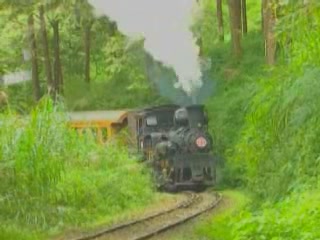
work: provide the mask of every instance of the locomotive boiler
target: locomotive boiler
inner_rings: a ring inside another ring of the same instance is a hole
[[[174,114],[173,119],[173,127],[166,133],[159,134],[153,142],[155,142],[154,151],[154,155],[152,160],[155,173],[159,187],[167,190],[188,189],[193,188],[198,189],[213,185],[215,181],[215,164],[212,152],[212,138],[208,131],[208,119],[203,106],[196,105],[177,109]]]

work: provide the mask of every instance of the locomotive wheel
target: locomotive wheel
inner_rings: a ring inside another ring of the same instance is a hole
[[[207,187],[204,185],[196,185],[198,186],[194,186],[194,191],[199,193],[205,191]]]
[[[169,183],[166,179],[163,178],[162,172],[158,170],[159,171],[155,171],[155,178],[157,186],[157,188],[159,191],[173,193],[177,192],[178,190],[177,185],[176,187],[173,183]]]
[[[163,185],[160,187],[161,190],[167,192],[172,193],[176,193],[178,190],[177,186],[173,185],[175,184],[169,183],[167,183]]]

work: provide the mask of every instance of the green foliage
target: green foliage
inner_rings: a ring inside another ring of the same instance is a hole
[[[146,103],[157,103],[163,101],[149,80],[145,70],[145,54],[142,41],[133,42],[118,32],[116,24],[105,17],[94,17],[92,9],[86,1],[36,1],[25,9],[20,2],[10,4],[6,3],[5,8],[0,10],[0,25],[1,29],[0,40],[0,56],[1,60],[0,69],[0,75],[22,69],[30,68],[28,61],[23,61],[23,55],[29,47],[26,31],[28,15],[32,13],[37,15],[40,2],[44,4],[49,43],[49,50],[52,65],[54,62],[52,21],[59,21],[60,47],[61,51],[62,71],[64,82],[64,96],[67,107],[72,110],[99,109],[122,108],[141,106]],[[20,112],[28,112],[33,105],[31,84],[26,83],[8,87],[10,106]],[[35,17],[35,23],[38,53],[40,81],[42,94],[45,94],[47,87],[44,68],[44,50],[41,36],[38,31],[40,26],[39,19]],[[85,62],[84,35],[86,26],[91,26],[91,52],[90,56],[91,66],[90,72],[91,78],[90,86],[86,83],[84,70]]]
[[[279,199],[296,188],[311,185],[316,181],[318,160],[317,141],[317,128],[319,112],[317,105],[319,66],[317,57],[320,53],[317,47],[311,49],[302,47],[316,41],[320,38],[319,32],[310,30],[317,24],[319,17],[319,3],[311,1],[309,5],[303,6],[295,4],[290,4],[282,8],[283,16],[277,25],[278,34],[282,46],[290,46],[289,51],[279,55],[286,59],[274,69],[268,69],[264,66],[263,45],[261,33],[255,31],[254,27],[243,40],[244,55],[240,62],[234,62],[230,54],[229,42],[213,44],[211,50],[207,50],[213,62],[212,77],[218,81],[216,93],[207,103],[212,121],[211,130],[215,138],[216,153],[225,158],[226,167],[224,175],[227,183],[234,185],[244,183],[261,199]],[[248,3],[248,8],[256,17],[260,14],[256,4]],[[249,25],[257,27],[256,18],[249,19]],[[309,38],[302,38],[305,34]]]
[[[262,199],[267,198],[277,200],[298,187],[314,184],[317,180],[318,171],[317,170],[319,153],[317,144],[318,140],[318,125],[320,111],[316,100],[319,93],[319,65],[315,56],[320,53],[317,48],[306,52],[302,45],[307,43],[305,38],[297,38],[288,31],[288,35],[292,40],[292,46],[300,46],[302,55],[297,54],[296,49],[292,51],[290,64],[277,67],[267,79],[263,78],[257,84],[257,90],[252,98],[240,138],[235,147],[235,152],[230,158],[230,163],[243,169],[243,177],[248,186]],[[311,30],[305,26],[306,22],[302,20],[311,17],[304,14],[299,21],[304,27],[300,28],[296,24],[294,28],[299,29],[299,36],[306,34],[315,41],[320,38],[319,33]],[[313,19],[319,19],[318,11],[313,11]],[[309,26],[313,26],[313,22],[309,22]]]
[[[1,75],[7,72],[13,71],[20,68],[20,69],[26,65],[23,61],[23,51],[26,47],[25,40],[26,37],[22,31],[12,31],[12,29],[24,29],[24,22],[28,22],[26,16],[17,15],[16,18],[12,19],[11,12],[10,10],[0,10],[0,54],[1,58],[0,63],[0,75]],[[19,48],[15,47],[18,45],[22,47]]]
[[[236,150],[233,160],[246,167],[246,180],[252,190],[256,191],[259,196],[263,198],[272,198],[276,199],[296,188],[297,186],[305,184],[313,184],[317,181],[316,177],[318,173],[317,170],[319,152],[316,144],[318,140],[319,107],[316,101],[316,97],[319,93],[318,87],[319,81],[318,77],[319,75],[319,70],[306,70],[304,75],[300,78],[286,81],[281,84],[275,79],[261,84],[261,91],[254,97],[250,111],[247,116],[246,127],[242,133],[242,137],[236,146]],[[246,155],[246,159],[242,158]]]
[[[210,236],[210,239],[237,240],[263,240],[267,239],[284,240],[288,239],[293,240],[312,240],[320,238],[320,231],[318,225],[318,221],[320,216],[319,201],[319,193],[311,192],[307,192],[303,194],[295,194],[281,202],[274,205],[266,205],[260,210],[253,213],[250,209],[238,211],[231,214],[228,212],[212,220],[209,226],[206,226],[200,229],[199,234],[202,235]]]
[[[248,111],[249,105],[252,98],[255,94],[257,90],[257,80],[266,72],[263,66],[263,60],[261,38],[257,33],[249,33],[245,45],[246,50],[240,64],[234,62],[231,57],[229,43],[222,44],[218,44],[216,49],[212,53],[212,62],[214,62],[211,75],[217,82],[215,93],[207,102],[207,107],[209,111],[210,125],[210,130],[214,138],[215,153],[225,159],[231,158],[234,154],[235,149],[234,147],[241,137],[242,129],[245,123],[245,117]],[[230,161],[223,161],[227,166],[223,174],[226,184],[239,185],[240,182],[238,176],[234,171],[239,171],[237,166],[233,162],[229,164]],[[255,68],[251,67],[255,64]]]
[[[261,34],[250,31],[243,41],[244,56],[239,63],[232,61],[226,44],[211,46],[210,54],[216,67],[212,73],[219,81],[217,92],[207,103],[212,121],[211,128],[216,140],[216,151],[225,157],[224,182],[230,186],[242,184],[253,194],[251,207],[236,213],[219,216],[201,228],[198,235],[211,239],[239,240],[250,239],[318,239],[320,235],[318,226],[319,218],[319,143],[319,120],[320,112],[319,103],[319,50],[319,31],[314,31],[319,22],[319,2],[311,1],[306,5],[291,2],[281,8],[281,15],[277,27],[280,51],[278,65],[271,69],[264,66],[264,58],[262,48]],[[257,7],[255,15],[261,14]],[[250,8],[254,6],[249,4]]]
[[[67,126],[66,117],[61,109],[53,106],[51,102],[45,99],[33,112],[29,118],[20,119],[11,114],[1,115],[0,146],[0,223],[9,225],[13,223],[40,231],[51,229],[60,230],[67,226],[76,226],[90,223],[94,219],[98,220],[110,218],[118,213],[148,203],[152,198],[153,188],[148,174],[133,158],[129,157],[126,149],[113,145],[101,146],[96,144],[94,139],[88,135],[81,137]],[[9,229],[2,234],[0,229],[0,234],[11,235]]]
[[[62,40],[63,48],[67,54],[64,59],[67,64],[66,78],[65,83],[65,100],[68,108],[72,110],[84,110],[126,108],[130,108],[143,105],[147,102],[154,103],[161,101],[158,95],[151,85],[149,80],[146,75],[144,57],[143,42],[139,41],[135,42],[129,42],[129,39],[116,31],[114,24],[106,18],[96,19],[96,21],[93,26],[92,33],[91,73],[92,79],[90,86],[84,82],[83,78],[84,74],[83,69],[84,57],[83,48],[79,44],[82,40],[82,29],[76,30],[72,27],[65,31],[65,35],[72,31],[76,34],[72,37],[66,36],[65,38],[69,39],[76,48],[70,49],[70,44],[65,45]]]
[[[231,229],[230,222],[233,223],[233,219],[241,212],[245,209],[245,208],[250,202],[247,196],[243,193],[235,191],[226,191],[222,193],[225,200],[222,204],[224,205],[225,209],[218,213],[213,217],[207,221],[201,226],[197,227],[196,232],[199,238],[221,239],[226,240],[234,240]]]
[[[307,4],[291,3],[283,9],[283,13],[284,17],[280,19],[280,22],[277,27],[278,35],[282,45],[284,54],[285,53],[292,70],[301,74],[305,67],[312,66],[318,67],[320,63],[318,55],[320,51],[320,48],[318,43],[319,37],[319,33],[313,30],[319,28],[320,10],[320,6],[319,1],[312,0]]]
[[[297,4],[294,0],[287,5],[282,7],[281,14],[277,27],[280,51],[278,65],[273,68],[267,68],[263,65],[262,44],[261,37],[257,34],[250,32],[243,43],[244,53],[243,59],[238,63],[226,58],[223,52],[229,52],[218,44],[211,52],[217,63],[221,63],[216,69],[221,75],[225,80],[220,83],[216,94],[208,103],[212,121],[212,131],[215,136],[217,152],[225,157],[225,182],[231,186],[241,184],[247,188],[254,195],[250,208],[229,217],[223,217],[204,226],[201,233],[211,239],[241,240],[248,239],[318,239],[320,233],[318,228],[319,210],[318,206],[319,196],[319,130],[320,108],[317,100],[320,93],[319,78],[319,47],[314,44],[320,40],[320,31],[314,31],[319,22],[320,16],[320,10],[318,1],[311,1],[306,5]]]
[[[218,43],[214,1],[205,0],[200,3],[205,10],[201,20],[193,28],[202,39],[204,56],[212,61],[211,77],[216,83],[215,95],[207,101],[211,122],[210,130],[215,138],[215,153],[223,157],[225,184],[246,186],[253,194],[253,207],[236,214],[222,216],[199,231],[213,239],[319,239],[319,232],[317,228],[319,191],[319,123],[320,109],[317,101],[320,89],[319,32],[320,9],[318,1],[314,0],[305,5],[292,1],[282,7],[277,28],[280,49],[278,65],[272,69],[264,67],[264,56],[260,17],[260,1],[247,0],[248,24],[249,33],[243,38],[244,55],[241,61],[233,59],[230,51],[227,4],[222,5],[225,25],[225,43]],[[0,221],[4,227],[0,227],[0,238],[11,239],[35,239],[35,236],[18,231],[18,226],[39,231],[51,229],[58,230],[71,225],[82,226],[94,219],[110,218],[120,211],[148,203],[153,194],[148,174],[129,157],[125,149],[109,145],[102,148],[96,145],[90,137],[78,138],[76,134],[67,128],[64,113],[45,101],[33,112],[28,120],[19,120],[12,114],[1,115],[0,144]],[[163,81],[150,80],[146,72],[146,55],[142,47],[142,41],[131,42],[117,31],[115,25],[107,17],[95,19],[92,29],[91,70],[92,81],[89,86],[84,80],[83,28],[93,17],[83,0],[73,16],[74,1],[54,1],[53,5],[47,6],[47,20],[60,19],[61,51],[65,84],[65,101],[68,109],[77,110],[112,108],[127,108],[166,101],[158,96],[154,83],[161,83],[160,91],[164,89],[164,78],[159,65],[154,68],[160,77],[151,74],[153,78],[158,78]],[[17,7],[13,5],[0,11],[0,57],[5,60],[0,67],[0,73],[27,68],[21,58],[22,52],[27,46],[24,32],[27,16],[37,7],[33,5],[18,14]],[[28,110],[32,104],[30,84],[8,88],[11,109],[21,112]],[[42,90],[45,91],[44,70],[40,68]],[[52,40],[52,30],[48,23],[49,39]],[[170,83],[172,72],[168,71],[166,78]],[[39,61],[43,55],[40,43]]]
[[[39,234],[34,233],[29,230],[23,229],[20,227],[13,225],[1,225],[0,228],[0,237],[1,239],[12,240],[38,240],[42,239]]]

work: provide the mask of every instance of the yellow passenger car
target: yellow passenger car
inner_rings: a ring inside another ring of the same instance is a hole
[[[122,111],[94,111],[72,112],[68,113],[70,127],[76,129],[80,135],[86,133],[84,132],[88,132],[93,133],[99,143],[104,143],[108,140],[113,138],[114,134],[115,134],[127,125],[127,120],[128,112],[124,110]]]

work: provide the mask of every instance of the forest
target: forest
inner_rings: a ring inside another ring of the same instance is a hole
[[[94,229],[102,224],[109,225],[115,220],[165,198],[154,189],[148,169],[137,158],[128,152],[122,140],[127,138],[126,130],[120,133],[119,140],[105,146],[98,145],[91,136],[80,137],[68,127],[66,113],[70,111],[128,109],[169,103],[188,104],[192,101],[184,91],[173,86],[177,78],[173,68],[155,59],[146,49],[147,39],[137,37],[133,40],[122,31],[119,23],[108,15],[97,14],[91,0],[0,0],[0,239],[48,239],[81,229]],[[218,155],[219,179],[217,191],[231,191],[234,204],[231,210],[209,219],[197,226],[191,239],[234,240],[250,239],[259,240],[310,240],[319,239],[320,199],[319,177],[320,169],[320,133],[320,109],[317,99],[320,88],[320,30],[320,1],[314,0],[196,0],[200,14],[190,27],[199,48],[203,86],[196,97],[197,101],[204,104],[208,110],[210,122],[209,130],[214,140],[214,154]],[[28,75],[29,81],[11,84],[12,74],[20,79]],[[165,39],[173,42],[174,35]],[[163,7],[172,7],[163,1]]]

